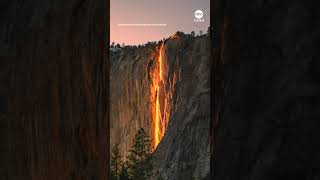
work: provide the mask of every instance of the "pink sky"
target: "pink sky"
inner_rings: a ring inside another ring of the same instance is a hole
[[[192,31],[199,32],[200,29],[206,32],[210,21],[210,13],[209,9],[210,5],[210,0],[111,0],[110,4],[111,6],[111,11],[110,28],[111,26],[110,42],[123,43],[130,45],[143,44],[147,43],[149,41],[157,41],[171,36],[177,31],[182,31],[189,34]],[[199,9],[205,13],[203,18],[205,22],[199,23],[194,22],[194,12]],[[129,26],[118,26],[118,24],[166,24],[166,26],[145,27],[137,26],[139,27]]]

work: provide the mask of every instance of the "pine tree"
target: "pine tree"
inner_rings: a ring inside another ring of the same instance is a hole
[[[112,42],[111,44],[111,48],[114,48],[115,46],[115,42]]]
[[[118,180],[121,172],[122,171],[121,167],[122,168],[124,164],[123,163],[122,156],[119,150],[119,144],[115,144],[112,149],[110,161],[111,175],[111,179],[113,179]]]
[[[203,35],[203,31],[201,29],[199,32],[200,37],[201,36]]]
[[[152,175],[153,166],[152,157],[151,145],[151,141],[149,137],[143,128],[140,128],[135,136],[135,138],[132,146],[129,152],[127,164],[129,176],[130,176],[130,179],[139,180],[145,180]]]
[[[120,178],[120,180],[129,180],[129,176],[128,169],[126,166],[127,165],[123,165],[119,176]]]
[[[195,37],[195,31],[192,31],[191,34],[192,37]]]

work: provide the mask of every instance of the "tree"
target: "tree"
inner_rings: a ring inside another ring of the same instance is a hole
[[[130,179],[139,180],[145,180],[152,175],[153,165],[152,158],[151,141],[149,137],[143,128],[140,128],[135,136],[134,140],[133,145],[130,150],[127,159],[128,159],[127,163],[128,171]]]
[[[120,180],[129,180],[129,176],[128,169],[125,164],[124,166],[123,164],[119,177]]]
[[[120,173],[121,175],[122,168],[124,165],[122,158],[122,156],[119,150],[119,144],[117,144],[113,146],[111,154],[110,163],[111,175],[111,179],[115,179],[115,180],[119,179]]]
[[[111,44],[111,48],[114,48],[115,46],[115,42],[112,42]]]
[[[174,37],[181,37],[185,35],[183,32],[179,31],[177,31],[174,35]]]
[[[207,32],[207,36],[210,36],[211,32],[211,27],[208,27]]]
[[[201,29],[199,32],[200,37],[201,36],[203,35],[203,31]]]
[[[195,37],[195,31],[192,31],[191,34],[192,37]]]

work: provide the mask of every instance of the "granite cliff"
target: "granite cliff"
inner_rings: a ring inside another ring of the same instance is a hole
[[[110,89],[111,93],[111,145],[119,143],[121,152],[125,155],[130,147],[135,133],[140,126],[146,129],[153,141],[154,146],[155,168],[156,169],[154,178],[159,177],[163,179],[198,179],[209,178],[209,153],[210,149],[209,142],[209,120],[210,108],[209,103],[210,99],[209,68],[209,47],[210,43],[208,36],[192,37],[189,35],[177,34],[157,44],[151,44],[140,47],[127,47],[115,52],[111,53]],[[157,136],[159,140],[157,143]]]

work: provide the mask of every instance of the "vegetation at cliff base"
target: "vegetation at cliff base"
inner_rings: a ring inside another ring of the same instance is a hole
[[[112,148],[110,161],[111,165],[111,180],[145,180],[152,176],[153,166],[152,154],[151,145],[151,140],[144,129],[140,128],[136,134],[131,148],[127,157],[127,161],[123,162],[122,157],[119,150],[119,145],[117,144]]]
[[[122,154],[121,156],[119,149],[119,144],[116,144],[112,149],[111,153],[110,162],[111,178],[113,180],[117,180],[123,170],[122,169],[124,165],[122,158]]]

